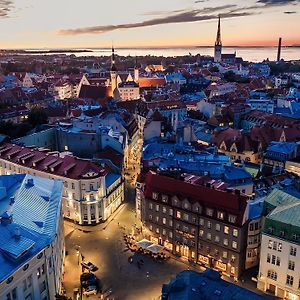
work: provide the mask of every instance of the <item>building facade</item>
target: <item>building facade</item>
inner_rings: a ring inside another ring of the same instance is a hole
[[[0,299],[13,300],[17,299],[36,300],[48,300],[55,299],[55,295],[60,293],[63,273],[63,262],[65,253],[62,211],[61,207],[63,184],[61,181],[55,181],[29,175],[17,174],[19,175],[0,176],[1,190],[1,203],[6,205],[1,205],[0,244]]]
[[[247,244],[248,217],[247,206],[247,198],[239,193],[215,190],[206,186],[195,184],[150,172],[148,172],[143,182],[139,183],[137,195],[137,213],[144,225],[144,234],[153,241],[162,245],[173,253],[189,260],[207,267],[215,268],[227,276],[238,278],[245,269],[245,263]]]
[[[37,149],[28,148],[13,144],[5,143],[0,148],[0,175],[21,174],[30,174],[43,177],[43,178],[61,180],[64,182],[63,200],[63,211],[64,217],[73,221],[81,225],[87,225],[96,224],[105,221],[117,208],[124,201],[124,185],[121,176],[112,172],[108,167],[97,165],[91,161],[67,155],[65,156],[40,151]]]

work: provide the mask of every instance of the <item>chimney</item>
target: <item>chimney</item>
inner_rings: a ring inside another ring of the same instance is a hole
[[[282,38],[281,37],[279,38],[278,47],[277,58],[277,62],[279,62],[281,58],[281,48]]]
[[[16,227],[14,231],[14,236],[16,240],[19,240],[21,236],[20,228],[18,227]]]
[[[30,188],[34,186],[34,183],[33,178],[28,178],[26,184],[26,188]]]

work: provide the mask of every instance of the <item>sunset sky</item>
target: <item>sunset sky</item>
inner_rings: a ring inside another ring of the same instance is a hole
[[[112,42],[118,47],[202,46],[213,45],[216,36],[217,18],[220,13],[222,20],[222,37],[223,45],[277,45],[278,37],[282,37],[285,45],[300,44],[300,0],[203,0],[112,0],[108,1],[100,0],[0,0],[0,48],[26,48],[91,47],[109,47]]]

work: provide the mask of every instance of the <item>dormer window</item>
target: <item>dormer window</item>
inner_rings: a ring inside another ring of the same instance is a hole
[[[212,216],[213,214],[213,209],[208,208],[206,209],[206,213],[208,216]]]
[[[217,218],[223,220],[224,218],[224,213],[219,211],[217,213]]]
[[[235,223],[236,221],[236,216],[232,215],[229,215],[228,217],[228,221],[231,223]]]
[[[152,198],[155,200],[158,200],[158,193],[153,192],[152,194]]]
[[[184,202],[184,206],[183,204],[184,209],[189,209],[190,207],[189,203],[188,202]]]
[[[166,195],[162,195],[162,202],[167,203],[168,201],[168,196]]]

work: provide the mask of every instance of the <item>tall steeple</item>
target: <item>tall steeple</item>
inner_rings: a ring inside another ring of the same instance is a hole
[[[134,80],[137,84],[139,80],[139,68],[138,66],[137,55],[135,59],[134,74]]]
[[[111,92],[113,97],[118,86],[117,82],[117,78],[118,74],[117,73],[117,69],[115,65],[115,57],[114,46],[112,46],[111,64],[111,68],[110,72],[111,78]]]
[[[214,56],[214,62],[221,62],[222,50],[221,32],[221,25],[220,20],[220,16],[219,14],[218,23],[218,27],[216,39],[215,43]]]
[[[115,72],[116,71],[117,71],[115,64],[115,58],[114,47],[112,44],[112,49],[111,64],[111,71]]]

